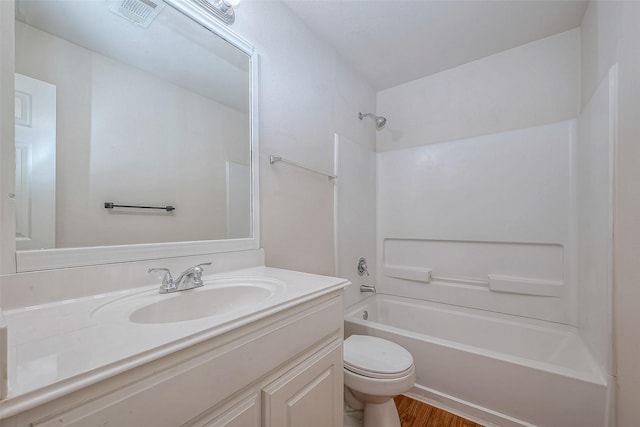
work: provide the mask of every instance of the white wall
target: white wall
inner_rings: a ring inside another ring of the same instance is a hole
[[[376,133],[370,122],[358,120],[357,112],[375,110],[375,94],[372,88],[358,75],[345,65],[335,52],[321,41],[282,3],[271,1],[246,1],[238,11],[233,30],[255,44],[260,56],[260,78],[259,82],[261,166],[260,175],[261,195],[261,240],[266,253],[266,263],[272,266],[325,274],[334,274],[333,203],[333,184],[325,177],[297,169],[282,163],[269,165],[269,154],[279,155],[320,170],[332,171],[334,162],[334,133],[339,133],[355,143],[372,148]],[[367,243],[363,242],[362,250],[366,250]]]
[[[379,92],[377,100],[377,113],[388,117],[386,129],[378,134],[377,145],[379,151],[429,144],[539,125],[577,117],[579,111],[580,83],[580,70],[579,29],[574,29],[462,65],[457,67]]]
[[[245,163],[249,161],[248,118],[246,114],[184,89],[144,71],[90,51],[30,26],[17,22],[17,38],[16,71],[55,84],[58,89],[57,118],[56,247],[77,247],[172,241],[213,240],[226,237],[226,204],[225,169],[227,160]],[[153,212],[137,213],[105,210],[103,206],[106,200],[127,204],[176,205],[176,211],[170,214]]]

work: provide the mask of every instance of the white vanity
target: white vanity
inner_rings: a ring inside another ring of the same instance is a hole
[[[9,397],[0,402],[0,426],[192,426],[340,426],[342,421],[342,355],[343,321],[342,289],[349,283],[341,279],[258,266],[205,275],[203,287],[171,294],[158,294],[158,284],[6,310],[5,316],[9,332]],[[202,300],[213,308],[211,312],[198,311]]]

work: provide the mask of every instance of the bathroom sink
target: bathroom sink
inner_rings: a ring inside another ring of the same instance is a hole
[[[215,316],[219,316],[250,308],[268,300],[284,289],[284,283],[270,279],[260,278],[228,278],[224,279],[205,280],[204,286],[194,289],[166,294],[159,294],[157,290],[147,291],[111,301],[95,310],[91,317],[102,317],[115,312],[127,316],[129,321],[140,324],[156,324],[182,322]]]
[[[263,301],[273,295],[273,290],[265,286],[249,284],[219,286],[208,288],[201,288],[173,293],[167,298],[138,309],[130,314],[130,321],[137,323],[159,323],[178,322],[206,317],[240,309]]]

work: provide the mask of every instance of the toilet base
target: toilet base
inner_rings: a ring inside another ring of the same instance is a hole
[[[398,413],[393,399],[389,399],[388,401],[381,403],[365,403],[364,408],[364,427],[401,427]]]
[[[354,395],[354,394],[347,386],[343,386],[344,390],[343,394],[345,403],[351,408],[355,410],[364,410],[364,402]]]

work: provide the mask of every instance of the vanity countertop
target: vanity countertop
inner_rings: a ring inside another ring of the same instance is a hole
[[[158,284],[34,306],[4,311],[9,340],[8,356],[9,393],[0,403],[0,420],[89,385],[268,316],[300,303],[345,287],[350,282],[338,278],[284,270],[262,266],[205,276],[203,288],[162,295],[157,294]],[[211,287],[226,280],[238,281],[245,278],[278,284],[277,291],[267,298],[214,315],[190,320],[162,323],[134,323],[129,318],[130,311],[141,298],[153,298],[154,302]]]

